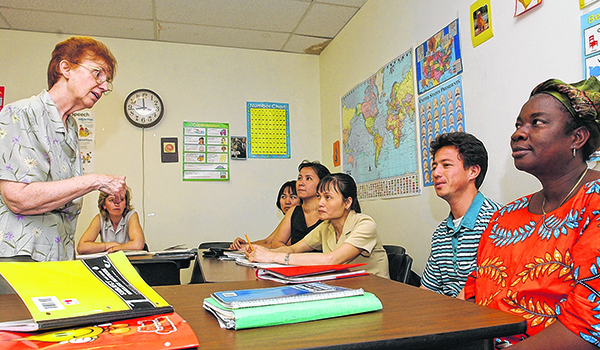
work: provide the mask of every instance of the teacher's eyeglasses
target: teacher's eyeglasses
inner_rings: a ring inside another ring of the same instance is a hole
[[[104,95],[108,95],[113,89],[113,85],[111,81],[109,81],[106,71],[102,68],[95,67],[78,63],[74,63],[87,69],[88,69],[95,79],[98,84],[103,84],[101,83],[107,82],[107,88],[108,89],[103,92]]]

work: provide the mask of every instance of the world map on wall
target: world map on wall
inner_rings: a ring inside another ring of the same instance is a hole
[[[389,197],[415,194],[420,192],[418,169],[417,141],[415,129],[415,101],[412,68],[412,50],[409,50],[386,65],[342,97],[342,122],[343,166],[344,172],[351,175],[359,185],[359,198]]]

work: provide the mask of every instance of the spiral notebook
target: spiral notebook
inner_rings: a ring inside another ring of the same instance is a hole
[[[211,297],[224,307],[234,309],[262,306],[320,300],[362,295],[364,294],[364,289],[352,289],[343,287],[333,286],[318,282],[310,283],[268,288],[226,291],[212,293]]]

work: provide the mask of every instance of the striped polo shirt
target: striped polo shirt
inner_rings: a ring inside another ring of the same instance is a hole
[[[454,218],[451,212],[445,221],[441,222],[433,234],[431,246],[431,252],[425,267],[421,282],[424,287],[441,294],[456,297],[463,287],[469,274],[476,266],[477,252],[480,238],[493,214],[500,208],[499,204],[485,197],[482,193],[478,192],[457,228],[454,224]]]

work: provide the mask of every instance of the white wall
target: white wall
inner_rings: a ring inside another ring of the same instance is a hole
[[[103,38],[97,38],[107,45],[118,60],[118,69],[113,92],[101,99],[93,109],[96,116],[96,155],[95,172],[126,175],[134,197],[133,203],[141,215],[145,214],[145,235],[150,248],[156,250],[175,244],[185,244],[190,247],[209,240],[231,241],[245,231],[253,238],[260,239],[270,234],[281,218],[275,205],[278,188],[285,181],[296,178],[298,164],[304,159],[319,159],[321,154],[318,57],[307,55]],[[231,135],[246,135],[246,101],[261,101],[290,103],[291,159],[284,159],[231,161],[231,180],[227,182],[182,182],[182,163],[160,163],[160,137],[177,137],[182,148],[182,121],[202,121],[229,122]],[[0,30],[0,86],[6,86],[6,103],[39,93],[46,85],[46,68],[54,45],[69,36]],[[155,127],[143,131],[127,123],[123,111],[123,103],[126,96],[135,88],[150,88],[159,93],[165,104],[164,120]],[[85,196],[84,210],[78,221],[77,240],[98,211],[96,205],[98,192]]]
[[[481,139],[487,147],[490,158],[489,170],[482,188],[484,194],[504,204],[518,197],[538,190],[540,186],[536,179],[515,169],[510,155],[509,142],[517,114],[533,88],[542,81],[554,77],[570,82],[582,80],[580,16],[594,7],[579,10],[577,1],[545,1],[537,8],[514,19],[514,1],[491,1],[493,31],[494,37],[474,49],[470,37],[469,7],[475,0],[432,1],[412,0],[369,0],[366,4],[320,56],[322,139],[323,158],[331,168],[331,152],[333,141],[340,139],[340,98],[357,84],[365,79],[398,55],[419,45],[458,17],[464,69],[462,76],[466,130]],[[390,200],[362,201],[363,211],[374,217],[384,242],[403,245],[415,259],[414,270],[421,273],[429,252],[431,235],[436,227],[449,213],[449,208],[445,202],[437,197],[431,187],[426,187],[420,196]]]

